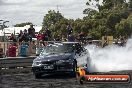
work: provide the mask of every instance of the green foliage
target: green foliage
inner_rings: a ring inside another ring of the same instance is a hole
[[[97,30],[93,30],[91,31],[90,31],[89,35],[92,36],[93,39],[100,39],[101,37],[100,32],[99,34]]]
[[[24,23],[22,23],[14,25],[14,27],[23,27],[27,25],[32,25],[34,23],[28,22]]]
[[[121,23],[116,24],[115,28],[116,28],[117,35],[119,36],[120,35],[129,37],[130,35],[131,37],[132,31],[132,14],[127,18],[129,19],[123,19],[119,22]]]
[[[43,26],[47,26],[48,27],[53,24],[53,25],[61,19],[65,18],[61,15],[62,14],[58,12],[60,11],[55,12],[57,11],[51,10],[47,12],[49,13],[45,15],[43,21]]]
[[[126,3],[126,0],[103,0],[103,5],[99,6],[101,5],[98,6],[99,10],[99,12],[95,11],[97,12],[93,14],[90,14],[90,10],[89,8],[84,10],[84,12],[89,11],[88,13],[85,13],[89,15],[85,17],[84,16],[84,20],[86,20],[90,22],[89,25],[91,26],[89,34],[90,35],[95,38],[100,38],[100,36],[107,35],[113,35],[114,37],[118,37],[119,35],[126,36],[130,36],[132,32],[131,32],[132,30],[130,26],[129,28],[130,23],[131,22],[127,20],[130,19],[131,10],[130,5],[131,1],[128,3]],[[87,4],[90,2],[88,1],[89,2],[85,5],[89,5],[88,6],[91,4]],[[127,21],[123,21],[123,19],[125,20]],[[122,26],[123,25],[125,26]],[[126,32],[127,31],[129,32]]]
[[[88,14],[82,19],[77,19],[75,20],[71,19],[67,19],[62,16],[62,14],[53,10],[48,11],[48,14],[45,15],[43,21],[43,31],[45,27],[47,27],[53,32],[53,36],[67,36],[67,29],[66,29],[68,24],[71,24],[73,29],[73,33],[76,34],[81,33],[79,32],[84,32],[88,35],[93,37],[93,39],[101,39],[102,36],[107,35],[113,35],[111,36],[117,37],[121,35],[123,36],[127,36],[127,37],[131,36],[132,32],[132,1],[130,0],[130,2],[128,3],[124,2],[127,0],[103,0],[103,5],[95,5],[98,7],[99,11],[88,8],[83,11],[84,14]],[[90,2],[94,0],[87,0],[89,1],[85,4],[88,6],[90,6]],[[95,0],[98,2],[99,2],[99,0]]]

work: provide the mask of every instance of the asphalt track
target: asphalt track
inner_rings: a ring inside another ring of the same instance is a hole
[[[35,79],[33,74],[31,73],[21,73],[19,74],[10,74],[0,75],[0,88],[132,88],[132,81],[129,82],[131,83],[127,83],[121,84],[122,83],[114,84],[110,83],[102,84],[104,83],[98,84],[87,83],[82,85],[80,83],[79,85],[75,77],[69,76],[68,74],[58,75],[52,75],[44,76],[40,79]],[[132,76],[132,71],[119,71],[117,72],[112,72],[110,73],[130,74],[131,78]]]

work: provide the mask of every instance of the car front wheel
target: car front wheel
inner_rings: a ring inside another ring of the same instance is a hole
[[[71,76],[76,76],[77,67],[77,63],[78,62],[74,61],[73,68],[73,70],[71,74],[73,75]]]

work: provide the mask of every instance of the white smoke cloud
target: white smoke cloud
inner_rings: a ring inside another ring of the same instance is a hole
[[[106,72],[113,71],[128,70],[132,70],[132,39],[129,39],[125,47],[114,46],[110,46],[105,48],[98,48],[92,45],[93,46],[87,46],[86,48],[89,50],[91,58],[89,65],[89,67],[90,71],[95,72]]]

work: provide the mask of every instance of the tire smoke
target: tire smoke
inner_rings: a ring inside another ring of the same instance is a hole
[[[90,72],[104,72],[115,71],[128,70],[132,70],[132,39],[129,39],[126,44],[127,45],[123,47],[114,45],[108,46],[104,48],[100,48],[95,46],[96,45],[87,45],[85,48],[89,51],[90,55],[91,59],[90,57],[89,66],[88,64],[89,68],[88,68]]]

